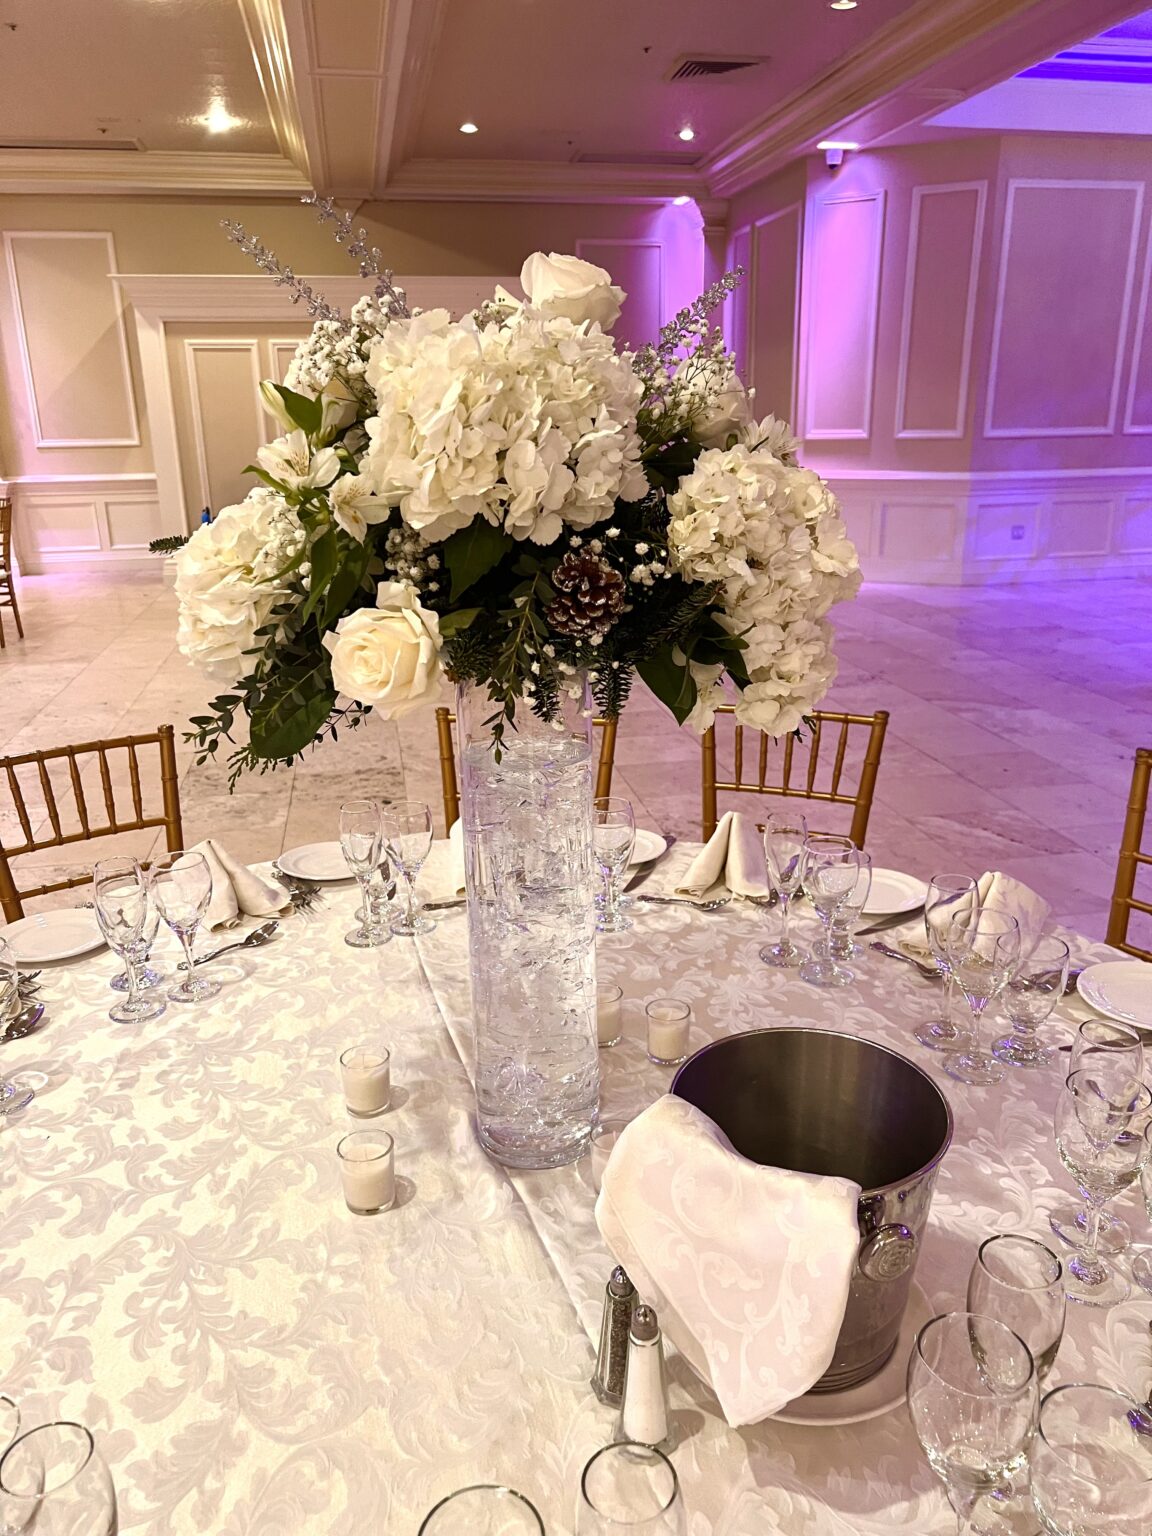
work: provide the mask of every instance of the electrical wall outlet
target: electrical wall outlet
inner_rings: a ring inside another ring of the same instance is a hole
[[[1010,530],[1010,536],[1012,541],[1016,542],[1023,541],[1026,535],[1026,526],[1022,524],[1012,524]]]

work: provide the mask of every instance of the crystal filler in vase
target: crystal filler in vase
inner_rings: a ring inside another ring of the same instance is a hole
[[[457,706],[465,846],[478,1134],[483,1146],[497,1161],[518,1168],[547,1168],[571,1162],[584,1152],[597,1112],[599,1085],[596,1009],[592,828],[591,713],[586,682],[573,678],[556,722],[542,722],[523,701],[496,749],[490,719],[498,709],[483,687],[460,686]]]

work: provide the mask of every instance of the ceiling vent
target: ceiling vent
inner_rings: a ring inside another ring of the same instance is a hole
[[[738,72],[745,71],[767,63],[767,56],[712,56],[680,57],[666,79],[673,81],[727,76]]]

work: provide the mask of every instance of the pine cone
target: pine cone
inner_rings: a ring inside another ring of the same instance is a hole
[[[546,612],[547,621],[555,633],[581,639],[605,635],[625,607],[625,584],[622,576],[602,558],[588,551],[572,551],[563,557],[551,578],[558,595]]]

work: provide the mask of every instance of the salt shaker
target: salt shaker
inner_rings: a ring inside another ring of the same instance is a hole
[[[654,1308],[642,1303],[633,1310],[628,1342],[627,1367],[619,1429],[621,1438],[653,1447],[665,1452],[671,1450],[674,1442],[670,1429],[664,1368],[662,1335]]]
[[[622,1401],[627,1362],[629,1331],[635,1294],[635,1288],[623,1268],[618,1265],[612,1272],[606,1287],[603,1306],[600,1340],[595,1371],[590,1383],[599,1401],[613,1407],[619,1407]]]

